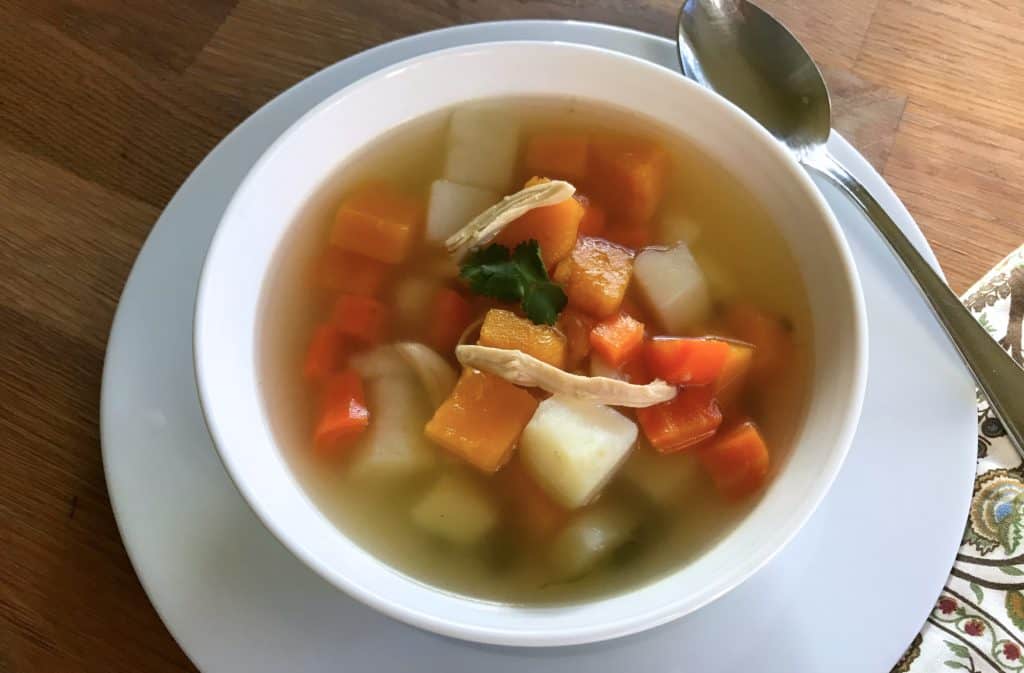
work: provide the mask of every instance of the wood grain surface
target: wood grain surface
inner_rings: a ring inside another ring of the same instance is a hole
[[[569,18],[607,22],[671,36],[677,4],[666,0],[581,2],[566,0],[190,0],[0,0],[0,537],[0,672],[159,672],[195,670],[161,624],[141,589],[120,542],[103,481],[97,415],[102,358],[113,311],[134,257],[160,211],[192,168],[231,128],[280,91],[328,64],[379,43],[421,31],[474,21],[519,18]],[[1024,122],[1024,5],[1014,0],[763,0],[763,5],[790,25],[824,67],[836,98],[837,126],[881,170],[921,225],[958,292],[1024,240]]]

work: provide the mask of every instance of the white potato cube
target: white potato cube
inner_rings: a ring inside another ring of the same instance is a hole
[[[478,542],[497,525],[499,518],[498,508],[489,495],[468,477],[461,474],[446,474],[440,478],[414,507],[411,514],[414,523],[422,529],[445,540],[460,545],[467,546]]]
[[[400,279],[395,290],[395,310],[396,320],[404,327],[414,329],[421,329],[428,318],[434,297],[441,286],[440,280],[436,278],[415,275],[404,277]]]
[[[368,407],[370,411],[370,424],[365,436],[355,448],[353,460],[348,472],[351,478],[362,481],[405,478],[421,474],[434,466],[438,458],[436,450],[425,436],[423,429],[431,414],[420,385],[412,375],[411,369],[406,364],[402,374],[370,379],[367,383]]]
[[[661,507],[667,507],[681,500],[696,487],[701,478],[701,469],[697,458],[694,454],[686,452],[678,452],[670,454],[660,454],[648,445],[642,443],[631,454],[621,470],[621,479],[642,493],[654,504]]]
[[[431,186],[426,225],[426,237],[428,241],[440,244],[482,212],[499,201],[501,196],[495,191],[444,180],[435,180]]]
[[[584,574],[629,539],[638,526],[640,519],[637,512],[620,503],[604,500],[582,513],[567,524],[553,541],[550,550],[550,561],[558,577],[565,579],[578,577]]]
[[[638,431],[635,423],[614,409],[562,395],[556,395],[541,402],[520,438],[520,455],[526,467],[553,498],[567,507],[576,508],[585,505],[593,499],[623,461],[637,439]]]
[[[648,304],[660,322],[671,333],[682,333],[707,319],[711,309],[711,302],[706,280],[699,266],[685,243],[680,243],[669,249],[648,248],[635,258],[633,278]]]
[[[738,283],[733,273],[721,263],[715,255],[700,248],[691,251],[694,257],[703,273],[707,283],[710,295],[715,299],[724,301],[735,297],[738,293]]]
[[[511,187],[518,156],[519,123],[503,108],[493,105],[481,104],[461,107],[452,112],[449,128],[447,154],[444,176],[447,180],[467,185],[471,185],[504,193]]]

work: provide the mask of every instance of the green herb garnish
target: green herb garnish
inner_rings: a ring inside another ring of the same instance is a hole
[[[506,301],[520,301],[528,318],[536,324],[554,324],[558,314],[566,305],[568,299],[561,287],[550,280],[541,257],[539,244],[535,239],[520,244],[510,253],[508,248],[499,244],[492,244],[469,254],[461,266],[460,275],[474,292]]]

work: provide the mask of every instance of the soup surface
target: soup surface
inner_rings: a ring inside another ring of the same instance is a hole
[[[442,589],[483,599],[520,604],[568,603],[634,589],[691,561],[727,534],[754,504],[787,455],[802,418],[809,379],[811,327],[804,290],[786,245],[758,203],[730,174],[684,140],[632,113],[563,99],[482,101],[416,120],[367,146],[321,186],[291,229],[264,290],[260,369],[265,403],[281,447],[312,500],[349,537],[401,573]]]

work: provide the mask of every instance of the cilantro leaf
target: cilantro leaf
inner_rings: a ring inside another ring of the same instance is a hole
[[[506,301],[520,300],[528,318],[536,324],[554,324],[558,314],[566,306],[567,298],[561,287],[549,279],[540,254],[540,246],[536,240],[520,243],[511,254],[505,246],[494,244],[475,251],[468,256],[461,266],[460,275],[474,292]]]

